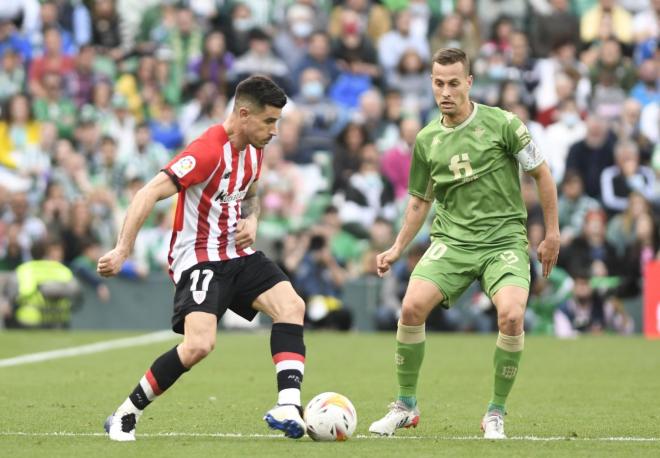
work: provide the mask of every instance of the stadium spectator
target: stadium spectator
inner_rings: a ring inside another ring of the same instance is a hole
[[[541,12],[537,11],[531,17],[532,25],[530,28],[532,45],[534,52],[537,57],[544,58],[548,56],[554,44],[568,40],[577,49],[580,45],[580,35],[579,18],[571,11],[569,0],[551,0],[547,2],[550,10]]]
[[[304,248],[298,254],[298,264],[293,258],[286,262],[289,269],[295,272],[293,278],[293,285],[307,304],[305,316],[307,323],[314,328],[325,328],[343,330],[349,330],[352,324],[352,315],[349,306],[342,301],[342,294],[343,286],[348,277],[348,273],[335,257],[330,248],[328,235],[322,227],[314,227],[307,233],[302,234],[298,239],[298,243]]]
[[[628,205],[623,212],[615,214],[610,220],[607,227],[606,238],[611,245],[615,247],[618,256],[623,259],[630,246],[632,246],[636,240],[637,226],[638,221],[645,215],[651,215],[651,207],[648,201],[642,195],[634,191],[630,193]]]
[[[32,60],[29,66],[29,91],[32,96],[37,97],[47,97],[47,90],[45,82],[48,74],[53,73],[58,75],[62,78],[70,74],[74,69],[75,65],[73,57],[62,52],[62,40],[59,30],[55,27],[50,26],[44,29],[44,50],[42,55]]]
[[[395,28],[384,34],[377,43],[378,49],[378,56],[380,64],[383,68],[386,78],[389,78],[395,70],[400,64],[403,56],[405,52],[413,51],[417,54],[422,62],[426,62],[430,56],[430,50],[425,35],[420,34],[419,31],[411,28],[412,15],[410,9],[404,9],[399,11],[395,15]]]
[[[168,35],[165,47],[172,51],[172,59],[170,63],[172,76],[175,81],[181,83],[184,79],[186,71],[191,63],[199,59],[203,55],[204,39],[202,30],[198,27],[195,18],[191,9],[184,7],[179,7],[176,12],[176,19],[175,26]]]
[[[218,30],[214,30],[207,34],[204,40],[204,47],[201,55],[190,62],[186,75],[186,83],[189,85],[195,85],[200,86],[211,85],[217,91],[227,96],[229,88],[228,75],[233,65],[235,59],[232,53],[227,50],[225,37],[222,32]]]
[[[628,246],[622,259],[623,265],[620,285],[616,288],[615,293],[618,297],[637,297],[642,291],[642,286],[645,273],[650,262],[660,259],[660,234],[657,223],[648,211],[639,215],[639,217],[635,222],[635,230],[633,242]]]
[[[108,302],[111,298],[110,291],[104,279],[100,277],[95,268],[98,260],[102,253],[102,248],[98,242],[91,238],[81,240],[80,245],[80,254],[70,261],[70,266],[72,271],[83,283],[88,285],[93,288],[98,299],[102,302]]]
[[[624,102],[621,109],[621,115],[613,124],[613,130],[618,139],[628,139],[636,143],[639,148],[640,162],[645,165],[649,164],[654,144],[642,131],[641,121],[642,105],[636,100],[629,97]]]
[[[613,332],[619,334],[631,334],[634,328],[634,323],[619,301],[608,300],[591,286],[591,277],[587,271],[578,271],[572,275],[574,280],[573,297],[565,302],[554,312],[554,328],[556,336],[562,338],[573,338],[581,334],[602,334],[606,332]]]
[[[32,115],[32,110],[30,106],[28,97],[21,93],[11,97],[5,106],[3,119],[0,123],[0,166],[13,170],[19,169],[23,161],[29,150],[38,147],[41,137],[41,123],[35,120]]]
[[[13,49],[7,49],[0,57],[0,104],[4,104],[10,97],[21,92],[26,80],[26,73],[19,56]]]
[[[302,71],[299,82],[299,94],[293,100],[301,114],[303,124],[301,138],[307,148],[314,150],[331,150],[333,140],[344,126],[347,120],[346,113],[334,104],[326,94],[327,83],[322,72],[317,67],[309,67]]]
[[[608,167],[614,164],[614,149],[615,137],[608,127],[606,121],[594,115],[590,115],[586,122],[586,132],[584,140],[579,141],[570,147],[566,161],[566,169],[574,169],[579,173],[585,185],[586,194],[597,199],[601,199],[601,184],[600,177],[603,170]]]
[[[310,36],[314,30],[314,11],[312,7],[304,4],[293,4],[287,9],[286,18],[286,23],[273,38],[273,48],[278,55],[282,57],[290,71],[292,71],[298,68],[306,55]]]
[[[570,273],[581,270],[591,272],[590,277],[604,277],[617,275],[620,271],[620,261],[615,248],[605,239],[606,231],[607,217],[603,209],[592,209],[586,212],[582,234],[571,241],[567,246],[563,247],[557,264]]]
[[[561,191],[558,200],[558,214],[562,245],[566,246],[576,237],[582,233],[586,215],[589,211],[599,209],[600,205],[597,200],[585,194],[582,178],[576,171],[570,169],[564,174],[560,190]]]
[[[31,61],[33,52],[32,47],[29,41],[17,31],[12,21],[4,16],[0,16],[0,57],[4,57],[6,52],[11,51],[18,55],[23,65],[27,65]]]
[[[372,43],[377,43],[381,37],[391,29],[391,20],[389,12],[382,6],[371,0],[343,0],[332,9],[328,25],[328,30],[331,36],[336,38],[342,36],[348,32],[346,26],[346,17],[351,17],[351,27],[358,27],[364,31]]]
[[[2,222],[6,225],[15,225],[16,235],[17,241],[21,249],[21,254],[22,260],[30,260],[30,249],[36,242],[45,238],[47,234],[47,228],[41,219],[37,216],[33,214],[28,197],[28,194],[24,192],[17,192],[10,195],[9,200],[9,209],[3,215]]]
[[[430,40],[430,50],[436,50],[445,47],[457,47],[463,49],[472,58],[476,58],[479,49],[481,44],[481,40],[477,30],[469,19],[465,18],[457,11],[443,17],[431,35]]]
[[[123,53],[121,47],[122,44],[120,31],[121,21],[116,9],[115,2],[111,0],[96,0],[93,5],[91,17],[92,23],[92,38],[91,42],[100,50],[117,60],[122,57]]]
[[[183,146],[183,134],[178,122],[174,108],[166,102],[162,102],[153,118],[149,123],[150,134],[153,141],[162,145],[169,151],[173,151]]]
[[[394,190],[390,182],[380,173],[379,155],[374,143],[367,143],[360,148],[360,165],[357,171],[350,175],[343,195],[344,201],[340,208],[339,214],[345,229],[359,237],[366,237],[368,229],[379,216],[392,222],[397,214],[394,202]]]
[[[576,103],[573,99],[567,99],[559,103],[555,116],[558,120],[552,123],[546,128],[545,133],[544,151],[556,182],[561,182],[564,176],[567,157],[571,146],[585,138],[586,132],[586,124],[582,119]]]
[[[421,113],[423,117],[430,112],[435,106],[433,102],[432,93],[428,83],[428,67],[425,60],[414,50],[410,49],[403,53],[396,68],[392,70],[387,84],[388,88],[399,92],[402,96],[402,103],[408,113]]]
[[[332,188],[333,192],[341,189],[345,189],[349,178],[359,167],[360,163],[360,152],[362,147],[371,140],[370,134],[362,122],[350,121],[344,128],[337,137],[333,153],[333,170],[334,182]]]
[[[633,38],[633,26],[632,15],[614,0],[598,0],[598,3],[584,13],[580,21],[580,36],[583,43],[588,44],[602,40],[613,38],[626,45],[630,45]]]
[[[335,59],[330,55],[331,51],[331,45],[330,38],[326,32],[322,31],[315,31],[309,38],[306,54],[303,56],[293,74],[294,81],[299,81],[303,71],[309,67],[313,67],[319,70],[323,75],[327,85],[329,85],[335,80],[339,73],[339,68]]]
[[[150,125],[143,123],[136,126],[135,131],[135,148],[126,155],[120,158],[125,168],[126,179],[140,178],[145,182],[159,171],[163,163],[166,163],[170,156],[163,145],[152,140]]]
[[[277,142],[273,142],[268,146],[267,153],[264,157],[260,179],[262,188],[261,195],[262,216],[263,220],[260,226],[260,233],[270,240],[280,238],[291,228],[300,223],[300,219],[306,209],[307,201],[307,196],[304,189],[305,183],[302,171],[297,164],[285,158],[281,145]]]
[[[408,195],[408,184],[409,176],[408,172],[410,167],[415,138],[421,127],[419,120],[414,117],[408,117],[401,120],[399,128],[400,128],[399,141],[391,148],[384,153],[381,159],[381,169],[383,174],[392,185],[394,189],[395,197],[399,202]]]
[[[630,96],[635,99],[644,107],[651,103],[660,103],[660,78],[658,70],[658,64],[656,60],[652,59],[647,59],[641,63],[637,71],[637,75],[639,80],[630,91]]]
[[[59,136],[65,138],[72,139],[77,119],[77,111],[74,104],[63,92],[63,80],[60,74],[54,72],[43,75],[43,84],[44,96],[35,98],[33,106],[35,117],[38,121],[45,122],[53,122],[57,127]]]
[[[639,151],[637,146],[634,142],[622,140],[617,143],[614,150],[616,164],[605,168],[601,174],[601,191],[602,199],[605,209],[611,213],[624,211],[629,205],[629,196],[634,190],[648,200],[652,200],[655,189],[655,175],[652,169],[639,163]]]
[[[71,270],[62,263],[58,256],[62,252],[58,242],[39,241],[31,247],[31,260],[25,262],[16,267],[15,273],[7,286],[8,296],[13,306],[13,313],[9,320],[5,320],[5,327],[15,327],[27,329],[43,329],[66,328],[70,326],[72,308],[79,304],[80,287]]]
[[[272,51],[270,39],[272,38],[262,29],[255,28],[250,31],[249,36],[249,47],[246,52],[236,59],[230,73],[230,79],[233,84],[251,74],[263,74],[268,76],[281,85],[290,93],[291,83],[289,76],[289,70],[285,62]]]

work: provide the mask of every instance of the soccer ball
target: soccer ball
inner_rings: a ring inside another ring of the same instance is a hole
[[[357,425],[357,415],[354,407],[350,400],[343,395],[333,392],[325,392],[316,396],[307,404],[304,414],[308,434],[314,441],[344,441],[351,437],[355,430]]]

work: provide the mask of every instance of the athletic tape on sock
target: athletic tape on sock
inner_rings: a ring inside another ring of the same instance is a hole
[[[397,329],[397,334],[396,339],[400,342],[406,344],[417,344],[425,341],[425,324],[413,326],[404,325],[399,322]]]
[[[505,335],[500,332],[497,339],[496,346],[506,351],[511,352],[519,352],[523,350],[524,346],[524,332],[517,336],[509,336]]]

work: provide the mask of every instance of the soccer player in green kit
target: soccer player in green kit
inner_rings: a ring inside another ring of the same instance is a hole
[[[392,247],[377,256],[377,271],[382,277],[401,255],[423,224],[434,200],[436,213],[431,232],[432,243],[413,271],[403,302],[397,333],[395,361],[399,386],[398,397],[385,417],[373,423],[369,429],[372,433],[390,436],[398,429],[416,426],[419,421],[416,393],[418,377],[424,356],[425,320],[435,305],[451,306],[474,280],[478,279],[497,309],[499,330],[494,357],[494,390],[481,424],[486,439],[504,439],[505,403],[516,377],[524,343],[523,321],[529,288],[529,262],[526,231],[526,209],[522,199],[519,175],[520,167],[535,179],[545,220],[545,238],[538,248],[538,257],[543,267],[543,275],[547,277],[556,262],[560,246],[557,209],[557,191],[548,166],[523,123],[512,113],[470,101],[469,92],[474,78],[469,73],[469,59],[461,49],[444,48],[434,54],[431,74],[433,93],[442,115],[418,132],[412,159],[409,188],[410,198],[406,208],[402,227]]]

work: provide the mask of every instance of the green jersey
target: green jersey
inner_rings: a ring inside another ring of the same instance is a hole
[[[428,201],[435,199],[436,216],[430,234],[463,245],[482,244],[497,244],[519,240],[526,243],[526,209],[522,199],[519,172],[519,162],[525,170],[535,169],[544,159],[532,141],[526,126],[514,115],[501,109],[474,103],[472,113],[463,123],[452,128],[443,126],[440,119],[433,120],[418,133],[415,144],[410,172],[409,193]]]

